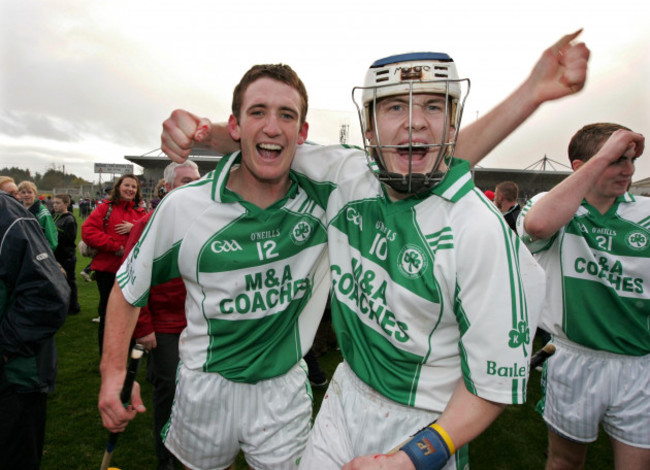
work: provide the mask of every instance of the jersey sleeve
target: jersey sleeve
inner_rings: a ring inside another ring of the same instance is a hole
[[[143,307],[147,302],[151,285],[157,285],[179,276],[178,265],[178,252],[182,237],[181,229],[185,224],[176,218],[177,212],[175,208],[180,202],[170,194],[158,205],[153,215],[144,228],[140,237],[133,247],[117,273],[116,279],[127,301],[134,306]]]
[[[46,208],[42,207],[37,217],[42,228],[45,236],[52,250],[55,251],[58,245],[58,232],[56,226],[50,213]]]
[[[522,210],[520,212],[516,224],[517,233],[521,239],[532,253],[535,254],[549,249],[557,237],[559,232],[555,234],[551,237],[546,239],[536,239],[526,232],[524,225],[525,216],[533,205],[538,202],[541,198],[547,194],[547,191],[536,195],[528,201]]]
[[[327,207],[329,197],[336,187],[344,183],[347,178],[358,173],[355,169],[361,166],[366,166],[366,160],[364,151],[356,147],[337,145],[326,146],[307,143],[298,147],[292,165],[292,169],[297,176],[302,187],[323,207]]]
[[[456,252],[457,282],[454,309],[460,331],[459,347],[464,381],[469,391],[482,398],[499,403],[511,404],[524,403],[526,396],[526,386],[533,339],[542,305],[545,283],[543,271],[503,219],[485,211],[477,211],[456,230],[458,248]]]

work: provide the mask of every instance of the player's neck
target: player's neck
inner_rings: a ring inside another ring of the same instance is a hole
[[[229,175],[226,187],[237,194],[245,200],[263,209],[265,209],[281,199],[285,197],[291,185],[291,181],[288,175],[280,180],[272,181],[260,180],[256,178],[249,172],[243,171],[241,166],[232,170]]]
[[[610,196],[606,196],[592,193],[588,193],[585,197],[585,200],[592,206],[597,209],[599,213],[604,214],[613,206],[617,198]]]
[[[511,210],[516,204],[516,202],[512,202],[504,201],[501,206],[500,211],[503,214],[505,214]]]

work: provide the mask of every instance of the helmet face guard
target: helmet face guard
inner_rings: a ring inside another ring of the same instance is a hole
[[[372,167],[377,167],[375,174],[380,181],[399,193],[414,194],[427,191],[436,186],[444,177],[449,165],[444,163],[450,162],[455,150],[457,132],[451,139],[448,125],[444,125],[441,141],[437,143],[425,144],[413,141],[413,117],[414,95],[423,94],[436,94],[444,98],[444,122],[457,129],[459,127],[465,100],[470,86],[468,79],[459,79],[452,59],[447,54],[426,52],[397,55],[378,60],[370,67],[363,87],[355,87],[352,92],[353,100],[357,108],[367,157]],[[377,104],[383,99],[391,96],[401,96],[408,99],[408,120],[409,136],[407,145],[390,145],[383,143],[379,130],[377,116]],[[409,165],[407,174],[389,172],[386,162],[386,154],[399,151],[408,151]],[[424,152],[437,152],[432,168],[427,173],[415,173],[411,171],[415,152],[420,154]],[[464,82],[466,89],[464,95],[461,90]]]

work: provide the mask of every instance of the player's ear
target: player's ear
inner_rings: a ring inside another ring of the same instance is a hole
[[[578,159],[571,161],[571,164],[573,171],[577,171],[581,166],[585,164],[585,161],[583,161]]]
[[[365,136],[368,142],[375,144],[377,141],[376,135],[375,131],[371,128],[370,128],[365,131]]]
[[[455,126],[450,126],[449,129],[449,138],[446,140],[450,141],[454,141],[456,137],[456,133],[457,131]]]
[[[240,134],[240,130],[239,125],[237,119],[234,115],[231,114],[228,121],[227,128],[232,139],[236,141],[239,141],[241,136]]]
[[[307,122],[305,122],[301,127],[298,138],[298,145],[300,145],[304,143],[307,139],[308,132],[309,128],[309,126]]]

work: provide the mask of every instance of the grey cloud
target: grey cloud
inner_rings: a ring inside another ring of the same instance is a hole
[[[24,137],[33,137],[68,142],[72,142],[82,140],[79,132],[72,128],[69,123],[40,114],[25,112],[4,111],[0,113],[0,134],[15,138]]]

